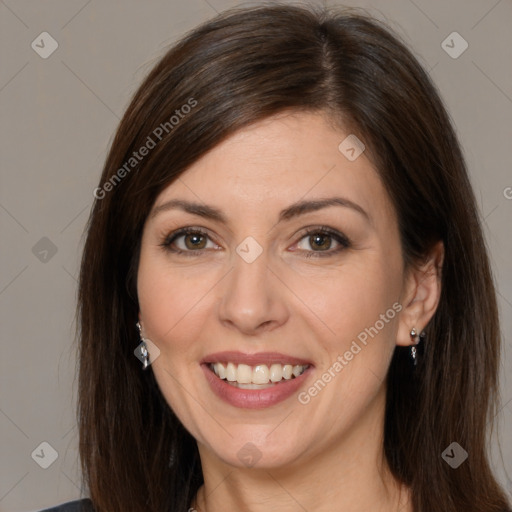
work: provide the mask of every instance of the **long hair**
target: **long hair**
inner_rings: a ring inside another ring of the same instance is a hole
[[[415,512],[489,512],[506,510],[507,501],[492,473],[488,459],[487,428],[496,412],[500,333],[495,291],[480,221],[461,149],[435,85],[406,46],[387,26],[358,11],[276,4],[228,10],[187,34],[158,61],[135,94],[118,127],[104,167],[89,220],[79,282],[79,377],[78,416],[82,473],[97,512],[187,510],[203,480],[196,442],[181,424],[161,394],[152,371],[143,372],[134,351],[138,345],[136,277],[143,225],[158,194],[207,152],[241,128],[285,110],[323,113],[365,142],[367,155],[378,171],[397,212],[403,257],[407,267],[420,263],[436,241],[442,240],[445,247],[441,298],[414,371],[402,348],[395,349],[388,376],[384,442],[385,456],[394,475],[411,488]],[[468,459],[454,470],[441,455],[455,441],[468,453]]]

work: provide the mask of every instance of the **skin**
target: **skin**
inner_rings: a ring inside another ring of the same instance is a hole
[[[152,211],[173,198],[213,205],[225,214],[228,225],[176,209],[162,210],[148,218],[144,228],[138,274],[139,317],[145,336],[158,346],[160,354],[151,367],[166,400],[198,443],[205,481],[193,505],[199,511],[250,510],[256,512],[272,510],[330,512],[334,510],[367,511],[410,511],[409,492],[392,477],[383,454],[383,431],[387,372],[395,345],[412,345],[410,329],[423,330],[434,313],[439,300],[443,248],[440,242],[422,267],[404,270],[395,211],[377,173],[365,153],[350,162],[337,148],[350,132],[335,127],[323,114],[297,112],[277,115],[237,132],[200,159],[159,195]],[[402,310],[386,323],[358,354],[306,405],[299,403],[296,393],[280,404],[259,410],[240,409],[223,402],[211,390],[199,365],[202,358],[216,351],[237,350],[247,353],[276,351],[310,360],[315,367],[300,391],[306,390],[346,352],[364,329],[374,325],[397,302]],[[348,207],[331,206],[278,222],[279,211],[299,200],[324,198],[339,195],[363,207],[369,218]],[[168,235],[185,226],[199,227],[208,232],[206,239],[182,236],[172,245],[201,255],[177,255],[161,245]],[[315,241],[303,233],[305,227],[326,226],[346,235],[351,245],[335,253],[340,244],[332,237]],[[235,248],[249,235],[262,247],[262,254],[250,264],[240,257]],[[251,468],[236,455],[249,441],[256,446],[260,460]]]

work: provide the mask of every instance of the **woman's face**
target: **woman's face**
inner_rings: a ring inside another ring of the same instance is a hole
[[[354,446],[354,452],[381,436],[385,396],[385,377],[396,342],[404,292],[403,265],[396,217],[384,187],[364,152],[356,159],[358,149],[348,140],[338,149],[348,134],[334,128],[321,114],[297,113],[275,116],[236,133],[200,159],[159,195],[144,227],[138,273],[138,294],[143,332],[161,351],[151,366],[163,395],[189,432],[197,439],[202,457],[236,466],[278,467],[310,461],[321,453],[335,454],[340,446]],[[186,227],[191,233],[176,233]]]

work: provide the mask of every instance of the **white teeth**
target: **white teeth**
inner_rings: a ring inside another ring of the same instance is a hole
[[[303,371],[301,366],[300,365],[296,365],[294,366],[293,367],[292,372],[295,377],[298,377],[302,372]]]
[[[244,364],[240,364],[238,365],[237,374],[237,382],[241,384],[248,384],[252,382],[252,368],[249,366]]]
[[[258,365],[253,368],[252,373],[252,383],[257,384],[264,384],[268,383],[269,379],[270,371],[267,365]]]
[[[275,385],[271,383],[269,384],[256,384],[252,383],[248,384],[242,384],[235,382],[228,383],[234,387],[237,387],[243,389],[259,389],[259,390],[274,386]]]
[[[233,363],[228,363],[226,369],[226,379],[231,382],[233,382],[237,381],[237,369]],[[214,367],[216,366],[215,364]]]
[[[283,378],[287,380],[291,379],[292,375],[293,369],[292,365],[284,365],[283,368]]]
[[[219,364],[215,365],[215,371],[218,377],[222,379],[225,379],[226,377],[226,370],[225,366],[221,363],[217,363]]]
[[[229,362],[227,364],[219,363],[213,363],[209,366],[219,378],[227,381],[238,387],[246,389],[260,389],[281,381],[299,377],[310,365],[272,364],[270,367],[266,365],[257,365],[253,367],[245,364],[234,365],[236,364]]]
[[[283,371],[282,369],[282,365],[278,364],[272,364],[270,368],[270,380],[273,382],[279,382],[282,378]]]

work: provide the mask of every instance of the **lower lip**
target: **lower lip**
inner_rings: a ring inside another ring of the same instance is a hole
[[[288,398],[296,392],[304,382],[312,368],[312,365],[307,369],[298,377],[287,380],[283,380],[271,387],[259,390],[238,388],[231,385],[221,379],[210,369],[208,364],[202,364],[201,366],[207,380],[215,394],[220,398],[231,405],[239,408],[254,409],[262,409],[274,405],[283,401]]]

